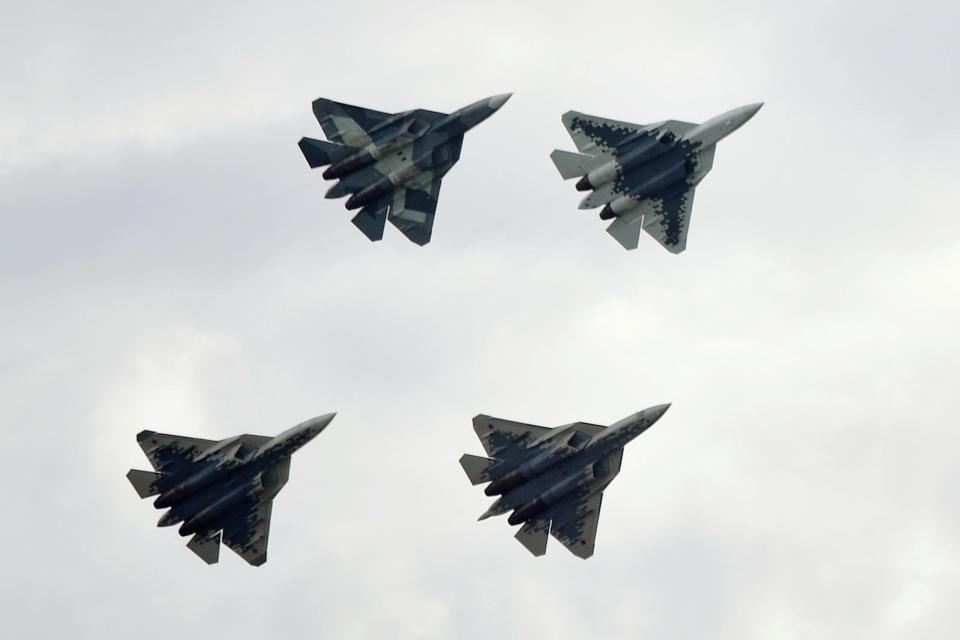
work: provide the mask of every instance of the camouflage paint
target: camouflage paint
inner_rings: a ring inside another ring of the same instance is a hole
[[[430,242],[441,180],[459,159],[464,134],[498,110],[509,97],[509,93],[481,100],[449,114],[420,109],[390,114],[320,98],[313,103],[313,111],[329,141],[301,138],[299,146],[310,167],[329,166],[323,173],[324,179],[339,180],[326,194],[327,199],[349,196],[345,206],[349,210],[360,209],[351,222],[373,242],[382,239],[385,224],[388,220],[411,241],[422,246]]]
[[[484,493],[499,496],[480,519],[512,512],[508,519],[509,524],[522,526],[516,537],[534,555],[545,554],[547,534],[551,534],[577,556],[585,559],[593,554],[602,493],[619,471],[624,446],[660,419],[670,405],[659,405],[634,414],[608,427],[580,422],[551,429],[480,415],[473,419],[474,429],[490,459],[465,454],[459,462],[474,485],[490,482]]]
[[[336,414],[327,414],[300,424],[273,438],[246,434],[219,441],[212,441],[146,431],[138,433],[137,440],[154,469],[154,473],[130,469],[127,476],[141,498],[159,494],[153,505],[158,508],[170,508],[159,520],[158,526],[171,526],[181,522],[180,536],[194,535],[187,546],[210,565],[218,561],[221,532],[223,542],[253,566],[265,564],[272,500],[287,482],[291,455],[324,430]]]
[[[740,127],[756,113],[762,105],[758,103],[738,108],[714,118],[700,125],[672,120],[646,125],[611,120],[571,111],[564,114],[562,120],[582,155],[556,150],[550,155],[564,179],[582,176],[575,186],[578,191],[593,191],[581,201],[580,208],[604,207],[599,214],[602,220],[613,220],[607,231],[628,250],[636,248],[640,230],[645,230],[673,254],[685,250],[695,187],[711,169],[716,143]]]

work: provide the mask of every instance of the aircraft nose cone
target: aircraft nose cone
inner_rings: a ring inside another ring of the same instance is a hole
[[[312,431],[314,435],[318,434],[325,429],[336,416],[336,412],[325,414],[326,415],[319,416],[308,421],[304,426]]]
[[[743,110],[745,117],[745,121],[751,118],[764,106],[764,102],[758,102],[744,106]]]
[[[488,99],[488,105],[494,110],[498,110],[512,95],[512,93],[507,93],[503,94],[497,95]]]
[[[662,417],[665,412],[671,407],[671,403],[659,405],[646,409],[644,412],[645,415],[655,421]]]

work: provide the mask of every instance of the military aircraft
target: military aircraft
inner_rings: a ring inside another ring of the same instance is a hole
[[[591,191],[580,203],[581,210],[602,207],[600,218],[604,220],[614,219],[606,230],[627,250],[637,249],[641,229],[646,231],[671,253],[679,253],[685,250],[695,188],[712,168],[717,143],[752,118],[761,107],[762,102],[737,108],[700,124],[669,120],[647,125],[634,124],[601,118],[573,111],[563,114],[562,120],[580,153],[574,153],[558,149],[553,151],[551,158],[564,179],[581,177],[576,186],[577,191]]]
[[[157,524],[161,527],[182,523],[179,529],[180,536],[193,536],[187,546],[208,564],[218,563],[221,535],[224,543],[252,565],[259,566],[266,562],[268,538],[273,499],[288,480],[291,455],[322,431],[337,414],[331,413],[303,422],[273,438],[246,434],[218,441],[164,434],[146,430],[137,434],[137,440],[156,472],[131,469],[126,476],[141,498],[157,495],[154,506],[159,509],[169,508]]]
[[[459,158],[464,134],[498,110],[512,94],[502,94],[479,101],[449,114],[420,109],[391,114],[345,104],[322,98],[313,101],[313,111],[329,141],[324,141],[305,137],[299,141],[299,147],[311,168],[329,165],[322,174],[324,179],[338,180],[326,193],[326,198],[338,198],[351,194],[345,205],[348,210],[361,209],[352,220],[353,224],[372,241],[381,240],[387,219],[410,240],[421,246],[430,242],[441,180]]]
[[[500,496],[479,520],[513,511],[507,521],[512,525],[523,524],[515,536],[534,556],[545,554],[548,532],[578,557],[585,559],[593,555],[603,492],[620,470],[624,446],[651,426],[666,412],[670,405],[664,404],[649,408],[629,416],[608,427],[579,422],[552,429],[480,415],[474,418],[473,427],[490,458],[464,454],[459,461],[472,484],[491,483],[484,489],[487,496]]]

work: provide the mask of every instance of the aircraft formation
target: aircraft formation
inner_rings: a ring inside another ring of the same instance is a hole
[[[326,198],[347,197],[345,208],[355,212],[352,222],[370,241],[382,240],[387,220],[412,242],[422,246],[431,242],[442,180],[459,159],[465,134],[499,110],[512,94],[503,94],[480,100],[450,113],[416,109],[392,114],[320,98],[313,102],[313,111],[327,140],[302,137],[298,146],[311,169],[323,167],[322,178],[333,181]],[[534,556],[544,555],[550,534],[576,556],[586,559],[594,553],[603,492],[620,471],[624,447],[660,419],[671,405],[663,404],[639,411],[609,426],[581,422],[550,428],[478,414],[472,424],[487,457],[464,454],[459,461],[472,485],[487,484],[483,493],[496,499],[479,520],[509,513],[508,524],[520,527],[515,537]],[[568,111],[561,118],[578,151],[555,150],[549,155],[564,180],[577,178],[576,190],[585,194],[580,209],[600,209],[599,219],[612,221],[606,231],[627,250],[636,249],[643,230],[673,254],[686,250],[694,191],[712,167],[717,143],[751,119],[762,106],[761,102],[737,108],[699,124],[672,120],[640,125]],[[180,536],[190,537],[187,547],[208,564],[217,563],[222,542],[254,567],[266,563],[272,503],[289,478],[291,456],[330,425],[336,414],[330,413],[306,421],[273,437],[244,434],[217,441],[142,430],[136,438],[154,471],[130,470],[127,476],[140,498],[155,497],[154,507],[166,510],[157,524],[161,527],[177,525]]]

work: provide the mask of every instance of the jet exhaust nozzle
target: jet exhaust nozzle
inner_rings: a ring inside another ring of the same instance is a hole
[[[368,149],[364,148],[358,152],[339,160],[338,160],[325,169],[322,175],[323,179],[337,179],[361,169],[366,166],[375,162],[377,158]]]
[[[593,187],[590,182],[588,176],[584,176],[575,184],[575,189],[580,192],[588,191],[594,188]]]
[[[526,477],[518,470],[513,470],[504,476],[490,483],[484,490],[485,495],[490,496],[500,495],[507,492],[510,489],[522,483]]]

